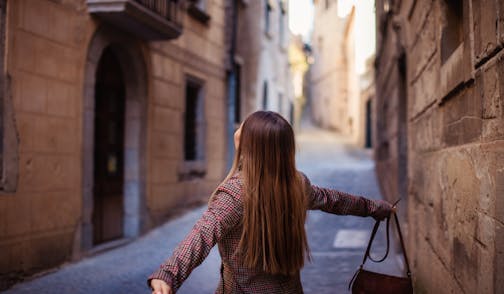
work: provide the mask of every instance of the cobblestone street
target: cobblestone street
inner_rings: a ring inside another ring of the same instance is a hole
[[[6,293],[149,293],[145,279],[167,257],[179,241],[185,236],[204,209],[200,207],[155,229],[136,241],[124,246],[83,260],[73,264],[68,264],[49,274],[15,286]],[[313,259],[302,271],[302,280],[305,293],[348,293],[347,285],[362,259],[367,241],[374,222],[373,218],[362,218],[350,216],[336,216],[317,211],[311,211],[306,225]],[[357,150],[347,147],[345,140],[327,132],[315,129],[302,131],[298,136],[298,167],[307,174],[313,184],[338,189],[376,199],[381,197],[375,179],[373,162],[367,150]],[[220,261],[215,247],[203,264],[194,271],[178,293],[213,293],[218,282]],[[368,264],[379,271],[395,274],[399,273],[398,259],[392,250],[386,262],[378,265]],[[385,251],[385,242],[384,233],[381,229],[372,252],[381,256]],[[340,239],[346,235],[353,237]]]

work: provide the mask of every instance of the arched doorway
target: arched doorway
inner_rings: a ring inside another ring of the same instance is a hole
[[[147,75],[146,64],[141,42],[111,27],[104,25],[95,34],[90,42],[86,60],[84,85],[82,129],[83,133],[82,164],[83,168],[82,183],[82,221],[75,240],[74,258],[79,258],[80,254],[103,242],[119,238],[127,239],[137,237],[148,226],[145,193],[145,177],[146,173],[145,154],[147,138],[146,118],[147,98]]]
[[[100,59],[96,73],[95,96],[94,141],[94,170],[93,175],[94,179],[93,196],[93,244],[95,245],[123,237],[123,224],[124,210],[123,206],[124,164],[124,128],[125,106],[125,87],[122,70],[118,58],[109,46],[104,51]]]

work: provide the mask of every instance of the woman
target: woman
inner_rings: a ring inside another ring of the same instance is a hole
[[[390,204],[311,185],[307,177],[296,170],[294,133],[289,123],[277,113],[266,111],[258,111],[249,116],[235,133],[234,138],[236,151],[233,165],[228,175],[210,197],[208,208],[197,222],[191,231],[175,250],[170,258],[155,272],[150,276],[148,282],[153,290],[153,294],[165,294],[175,292],[195,267],[205,259],[216,242],[222,259],[221,280],[215,293],[303,293],[300,278],[300,270],[303,266],[305,259],[309,259],[309,250],[304,226],[307,209],[316,209],[335,214],[346,215],[369,216],[379,219],[387,217],[393,209]]]

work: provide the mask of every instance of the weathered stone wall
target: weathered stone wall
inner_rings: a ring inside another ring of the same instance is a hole
[[[383,1],[377,1],[377,93],[375,150],[378,176],[385,195],[390,200],[395,199],[404,184],[401,177],[406,166],[407,198],[401,212],[407,221],[408,248],[414,277],[416,293],[499,293],[504,286],[504,260],[503,249],[504,207],[502,198],[504,178],[504,40],[504,4],[500,1],[445,1],[395,1],[388,15],[383,11]],[[451,54],[443,55],[451,31],[449,29],[451,6],[454,2],[462,3],[461,16],[456,27],[461,32],[461,39]],[[407,142],[407,158],[401,157],[401,141]],[[406,87],[401,89],[404,80]]]
[[[225,0],[208,1],[207,12],[211,17],[210,25],[206,25],[186,15],[183,34],[173,42],[154,42],[149,44],[149,58],[151,62],[150,81],[152,99],[149,114],[151,127],[149,131],[151,145],[150,149],[151,175],[149,189],[149,209],[153,218],[153,225],[159,224],[163,220],[178,206],[200,199],[206,200],[222,177],[225,169],[227,100],[226,77],[224,63],[227,53],[225,43]],[[181,182],[180,177],[184,168],[183,155],[184,130],[183,123],[185,108],[185,79],[188,75],[204,81],[203,93],[204,91],[206,142],[205,154],[206,174],[204,178]]]
[[[87,153],[93,145],[88,132],[93,128],[87,123],[93,121],[92,106],[86,105],[86,93],[91,87],[85,83],[95,74],[89,71],[89,63],[99,59],[102,52],[90,52],[96,36],[106,42],[115,40],[99,35],[101,29],[110,27],[88,14],[85,1],[18,0],[8,1],[6,71],[11,78],[13,107],[12,111],[19,142],[18,151],[19,181],[15,192],[0,194],[0,289],[24,276],[78,257],[87,249],[82,243],[88,237],[83,221],[90,218],[92,207],[83,196],[86,192],[85,185],[92,176],[92,171],[84,170],[85,161],[93,156]],[[184,32],[176,41],[146,42],[136,39],[127,44],[140,54],[132,58],[141,59],[146,75],[137,79],[145,81],[145,95],[137,98],[146,113],[135,113],[142,107],[132,107],[133,113],[127,113],[128,120],[140,118],[145,120],[127,131],[146,148],[133,150],[141,153],[128,169],[127,180],[130,172],[140,174],[136,184],[141,198],[131,198],[126,201],[140,201],[143,205],[137,215],[141,220],[139,234],[160,223],[182,205],[206,200],[225,172],[225,142],[226,94],[224,60],[226,53],[224,42],[224,0],[208,1],[209,26],[188,16],[184,17]],[[205,141],[206,173],[202,178],[181,181],[180,176],[184,169],[183,138],[186,74],[203,80],[205,125],[208,134]],[[127,148],[133,143],[125,142]]]

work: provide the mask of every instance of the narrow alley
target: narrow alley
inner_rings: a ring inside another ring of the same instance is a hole
[[[241,123],[258,111],[271,111],[281,116],[294,128],[297,138],[297,168],[307,174],[313,184],[392,203],[401,197],[397,210],[404,242],[391,232],[392,249],[385,263],[366,263],[372,271],[402,275],[403,251],[408,255],[410,268],[408,285],[416,294],[500,294],[504,288],[504,49],[504,0],[445,0],[71,0],[0,0],[0,293],[150,293],[146,279],[170,254],[202,215],[212,191],[222,181],[232,161]],[[312,258],[300,272],[304,293],[348,293],[348,283],[361,263],[374,222],[372,218],[330,215],[320,211],[310,211],[305,225]],[[246,191],[253,203],[255,194],[262,206],[247,206],[247,218],[234,217],[234,222],[245,220],[256,229],[245,248],[247,253],[261,250],[268,263],[261,261],[268,279],[301,265],[300,250],[286,250],[306,247],[303,225],[304,210],[291,194],[269,191],[271,176],[257,176],[247,171],[248,183],[257,177],[259,188]],[[241,145],[266,147],[263,159],[236,157],[244,170],[269,172],[261,163],[288,166],[292,176],[292,136],[286,141]],[[214,293],[220,277],[220,255],[216,247],[183,285],[179,293]],[[383,225],[371,253],[382,258],[387,245]],[[261,210],[277,203],[287,204],[294,207],[276,206],[274,216],[257,221],[249,215],[270,216]],[[281,288],[253,290],[262,294],[283,292],[290,286],[282,281]],[[274,180],[275,191],[287,191],[287,180]],[[262,138],[260,133],[241,138]],[[281,197],[264,198],[268,192]],[[159,278],[171,284],[161,271]],[[239,243],[239,230],[232,239]],[[301,289],[298,278],[292,286]],[[168,286],[178,288],[178,281]]]
[[[206,207],[199,207],[163,225],[128,245],[85,259],[78,263],[64,265],[60,269],[36,279],[15,286],[7,292],[12,294],[33,293],[148,293],[146,278],[170,253],[189,230]],[[361,261],[374,222],[373,218],[363,218],[351,216],[335,216],[319,211],[310,211],[306,225],[313,262],[307,264],[302,272],[302,280],[305,293],[346,293],[348,283]],[[298,168],[307,174],[313,184],[331,188],[376,199],[381,197],[374,174],[374,166],[369,150],[357,149],[346,144],[345,139],[333,133],[314,128],[305,129],[297,136],[298,146]],[[216,246],[202,265],[197,268],[183,285],[178,293],[186,294],[195,293],[214,293],[219,277],[220,258]],[[377,265],[366,263],[368,267],[374,266],[377,270],[394,274],[400,274],[398,260],[393,253],[384,263]],[[379,235],[372,252],[377,255],[382,255],[385,251],[385,240],[383,230]]]

